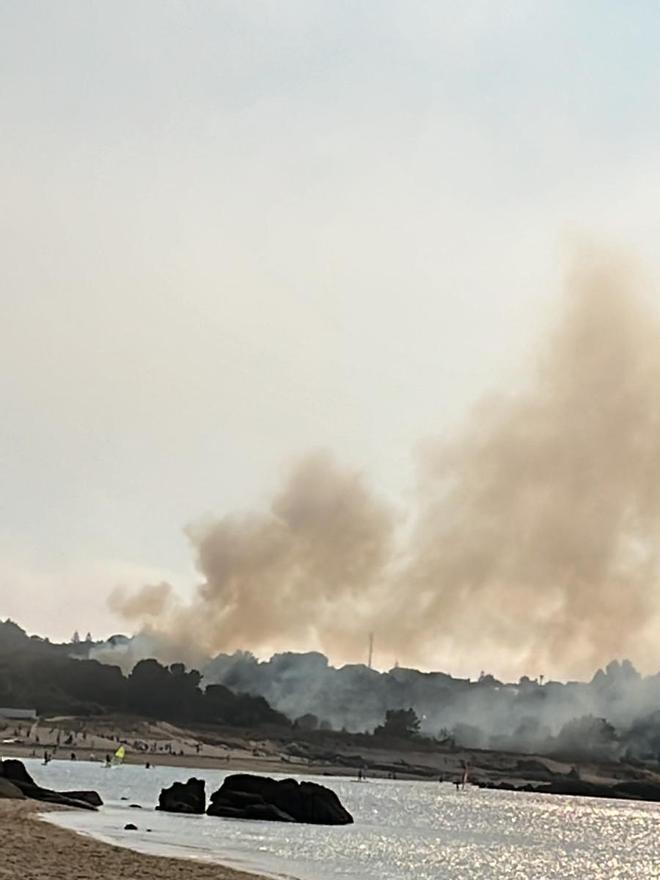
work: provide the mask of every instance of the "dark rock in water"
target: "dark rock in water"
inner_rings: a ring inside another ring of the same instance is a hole
[[[332,790],[318,784],[290,779],[281,780],[247,774],[236,774],[226,778],[220,789],[213,794],[207,812],[210,816],[274,821],[297,822],[316,824],[341,825],[353,823],[353,819]]]
[[[93,810],[103,802],[97,792],[70,792],[60,793],[47,789],[42,788],[36,784],[25,768],[21,761],[11,759],[0,762],[0,779],[16,787],[25,797],[53,804]]]
[[[223,798],[210,805],[208,811],[209,815],[225,818],[246,819],[265,821],[294,822],[296,821],[289,815],[272,804],[261,803],[242,806],[233,806]]]
[[[127,831],[136,831],[138,830],[137,826],[131,823],[129,823],[124,826],[124,830]]]
[[[557,794],[568,796],[606,798],[614,798],[621,797],[614,790],[613,786],[605,784],[587,782],[578,778],[566,776],[564,777],[557,777],[547,784],[537,786],[533,789],[536,793]]]
[[[650,781],[631,780],[627,782],[613,784],[589,782],[578,778],[574,775],[570,774],[562,777],[556,777],[548,784],[536,786],[533,790],[537,793],[558,794],[569,796],[656,801],[660,801],[660,784]]]
[[[273,804],[256,804],[245,807],[244,816],[247,819],[263,821],[296,822],[296,820]]]
[[[98,807],[103,805],[102,797],[95,791],[88,791],[85,790],[81,791],[71,791],[61,792],[60,794],[65,797],[73,800],[86,802],[88,804],[94,807]]]
[[[660,784],[656,782],[639,780],[633,780],[616,784],[612,787],[619,797],[632,798],[656,802],[660,800]]]
[[[26,770],[24,765],[21,761],[14,759],[8,759],[0,761],[0,776],[19,786],[26,785],[36,787],[36,783]]]
[[[206,808],[205,781],[191,777],[186,783],[175,782],[168,788],[162,789],[159,797],[158,810],[178,813],[193,814],[203,814]]]
[[[138,804],[130,804],[129,807],[131,809],[142,809],[142,806]]]
[[[0,799],[24,799],[25,796],[19,788],[13,783],[6,779],[0,778]]]

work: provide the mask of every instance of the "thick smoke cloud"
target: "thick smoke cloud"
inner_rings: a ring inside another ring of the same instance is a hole
[[[112,609],[133,620],[140,619],[151,644],[164,634],[172,638],[182,656],[195,652],[215,653],[220,647],[235,648],[247,645],[264,649],[322,643],[346,655],[365,642],[365,627],[374,606],[387,597],[387,571],[393,557],[394,519],[391,510],[374,498],[359,475],[338,466],[329,455],[320,452],[305,459],[293,470],[287,483],[266,514],[224,518],[187,529],[197,555],[197,564],[204,577],[193,605],[182,607],[167,584],[145,587],[138,595],[117,591],[111,598]]]
[[[517,393],[482,402],[456,436],[427,443],[420,457],[419,484],[413,509],[405,518],[387,507],[366,485],[361,476],[338,466],[329,455],[313,455],[298,465],[266,514],[221,519],[188,530],[203,580],[192,603],[181,607],[165,585],[113,602],[150,633],[209,654],[245,647],[262,653],[282,649],[321,648],[334,659],[363,661],[368,632],[374,630],[381,663],[438,665],[471,672],[486,667],[503,676],[526,671],[564,676],[589,674],[614,656],[629,655],[644,668],[660,660],[649,631],[657,608],[660,495],[660,330],[653,310],[632,292],[628,272],[602,257],[578,265],[568,285],[563,313]]]

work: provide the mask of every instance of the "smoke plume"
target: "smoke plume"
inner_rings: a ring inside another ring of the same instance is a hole
[[[364,660],[368,633],[374,630],[380,662],[446,666],[472,672],[483,666],[504,675],[528,671],[566,676],[589,673],[616,655],[631,655],[643,668],[660,659],[650,631],[658,606],[658,532],[660,525],[660,330],[653,311],[630,288],[629,272],[603,258],[577,267],[568,285],[562,314],[517,393],[481,402],[455,437],[424,443],[413,510],[404,518],[369,489],[362,476],[340,466],[328,455],[316,453],[298,465],[266,513],[227,517],[188,530],[202,579],[193,602],[182,606],[166,585],[129,597],[114,597],[113,603],[148,632],[210,654],[244,647],[263,653],[279,649],[320,648],[334,658]]]

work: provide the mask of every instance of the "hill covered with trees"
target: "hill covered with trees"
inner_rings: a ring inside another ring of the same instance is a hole
[[[289,727],[291,723],[283,714],[273,709],[263,697],[235,692],[220,683],[201,687],[201,674],[195,670],[188,670],[179,662],[166,667],[154,659],[141,660],[127,676],[117,667],[86,658],[90,645],[76,640],[69,644],[55,644],[45,639],[27,635],[15,622],[0,622],[0,706],[36,709],[39,714],[63,714],[90,715],[108,713],[128,713],[180,723],[191,722],[216,723],[246,727],[269,725]]]
[[[233,689],[264,697],[275,708],[293,719],[303,716],[306,726],[382,734],[384,721],[390,712],[389,732],[394,721],[405,724],[406,713],[412,708],[418,725],[408,719],[417,734],[473,749],[550,754],[588,754],[604,758],[624,756],[651,762],[660,762],[660,675],[642,676],[628,660],[611,662],[588,682],[560,682],[524,677],[514,683],[502,682],[484,673],[476,680],[456,678],[444,672],[427,672],[399,667],[383,672],[358,664],[334,668],[322,653],[282,653],[262,662],[247,651],[219,655],[204,668],[204,681],[221,683]]]

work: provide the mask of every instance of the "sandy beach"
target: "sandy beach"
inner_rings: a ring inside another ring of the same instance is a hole
[[[39,819],[39,812],[44,812],[44,805],[26,801],[0,801],[1,852],[0,857],[0,880],[68,880],[72,877],[82,880],[179,880],[264,880],[256,875],[230,869],[217,864],[203,864],[198,862],[140,854],[127,849],[112,846],[58,827]]]

